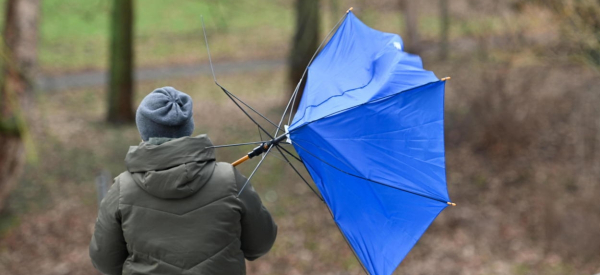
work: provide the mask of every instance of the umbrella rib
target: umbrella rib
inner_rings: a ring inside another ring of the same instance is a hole
[[[272,125],[276,127],[279,127],[281,131],[282,130],[279,126],[270,120],[265,116],[261,113],[256,110],[246,103],[239,98],[234,94],[230,92],[224,88],[218,83],[216,83],[217,85],[223,89],[226,93],[234,98],[240,102],[254,112],[260,116]]]
[[[328,205],[326,204],[325,204],[337,228],[347,244],[360,264],[366,274],[368,275],[370,274],[365,267],[363,263],[356,252],[353,247],[350,243],[348,239],[341,229],[341,228],[335,219],[335,217],[332,211]]]
[[[421,194],[401,188],[373,180],[360,176],[347,172],[324,160],[320,158],[311,152],[306,149],[297,142],[293,143],[303,150],[325,164],[345,174],[361,179],[378,184],[388,187],[416,195],[441,202],[445,204],[448,204],[449,202],[444,200],[425,195]]]
[[[304,162],[300,159],[300,158],[293,154],[289,151],[283,147],[281,146],[278,147],[281,148],[281,149],[292,157],[296,159],[298,161],[302,163]]]
[[[312,121],[307,122],[297,127],[294,127],[294,129],[289,130],[290,133],[294,131],[298,130],[306,126],[322,119],[324,119],[344,112],[358,107],[379,101],[387,100],[388,99],[406,92],[409,92],[416,89],[432,84],[440,82],[442,82],[445,80],[436,80],[438,81],[434,81],[430,82],[414,87],[392,94],[388,95],[378,98],[356,105],[337,111],[325,116]],[[291,124],[290,127],[291,129]]]
[[[209,48],[209,46],[206,34],[205,26],[203,18],[203,15],[201,15],[201,20],[203,32],[205,42],[207,50],[209,61],[210,66],[214,82],[217,83],[216,77],[212,63],[211,56]]]
[[[279,145],[276,145],[276,149],[278,150],[285,160],[292,168],[296,173],[304,182],[312,191],[323,203],[324,201],[324,200],[322,196],[316,192],[316,191],[308,182],[300,173],[296,168],[289,160],[281,150]]]
[[[215,84],[222,89],[225,93],[236,105],[241,110],[251,119],[253,123],[254,123],[261,129],[271,138],[274,138],[245,111],[234,99],[234,98],[240,101],[240,102],[266,120],[274,126],[280,128],[280,125],[278,126],[263,115],[259,112],[254,109],[247,104],[236,96],[230,92],[218,83],[212,62],[209,46],[206,34],[205,26],[203,16],[201,16],[202,25],[204,38],[208,55],[210,67]]]
[[[260,129],[260,128],[257,127],[258,133],[261,141],[262,139],[263,141],[262,133]]]
[[[288,124],[286,125],[290,125],[291,124],[291,120],[294,108],[295,102],[297,98],[297,93],[299,89],[302,80],[303,82],[303,76],[300,81],[297,85],[294,91],[292,96],[293,98],[291,105],[291,108],[288,117]]]
[[[295,100],[297,96],[300,85],[304,78],[307,72],[309,67],[316,56],[323,45],[340,24],[347,16],[349,12],[346,12],[338,21],[323,40],[311,58],[304,71],[301,78],[288,102],[286,107],[275,132],[275,136],[277,136],[279,130],[289,108],[293,100],[295,104]],[[289,114],[288,125],[290,124],[292,113],[293,115],[293,104]]]
[[[245,109],[244,109],[232,98],[227,90],[223,87],[217,83],[216,83],[226,94],[247,117],[263,131],[269,138],[273,139],[273,136],[266,130],[251,116],[247,113]]]
[[[294,91],[287,104],[282,116],[278,125],[281,126],[289,107],[292,102],[292,100],[295,100],[301,82],[299,82],[294,90]],[[276,134],[277,136],[279,127],[278,126],[276,133],[275,131],[275,136]],[[292,112],[290,109],[290,117]],[[303,75],[302,78],[304,77]],[[289,126],[289,123],[288,124]]]
[[[273,145],[272,144],[263,156],[253,171],[247,179],[246,181],[240,190],[237,195],[238,198],[240,195],[243,191],[250,180],[261,165],[266,157],[270,152],[273,147]]]
[[[261,144],[266,142],[268,141],[257,141],[255,142],[240,143],[232,144],[218,145],[206,147],[207,148],[220,148],[231,147],[247,145],[256,144]]]
[[[358,170],[350,163],[341,159],[338,157],[333,153],[328,150],[309,141],[304,139],[295,139],[298,141],[302,141],[308,143],[307,146],[317,147],[315,148],[325,152],[329,155],[334,158],[341,163],[343,163],[354,171],[358,173]]]

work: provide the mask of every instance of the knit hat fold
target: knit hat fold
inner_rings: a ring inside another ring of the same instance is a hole
[[[159,88],[147,95],[142,101],[136,112],[136,123],[141,136],[144,141],[148,141],[149,137],[156,137],[177,138],[191,135],[194,129],[192,100],[190,96],[173,88],[174,87],[168,87]]]

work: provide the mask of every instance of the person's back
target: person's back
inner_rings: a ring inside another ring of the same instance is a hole
[[[211,141],[205,136],[175,138],[191,134],[190,129],[172,135],[143,130],[144,122],[136,119],[144,142],[138,146],[132,146],[126,156],[127,171],[118,176],[101,205],[95,231],[90,246],[90,255],[95,267],[105,274],[245,274],[245,259],[253,260],[267,253],[275,240],[277,228],[270,215],[251,186],[247,186],[238,198],[238,193],[246,180],[230,163],[216,163]],[[182,96],[174,90],[167,91],[167,96]],[[180,107],[185,107],[185,102],[177,103],[179,99],[173,100]],[[138,117],[142,115],[138,109]]]

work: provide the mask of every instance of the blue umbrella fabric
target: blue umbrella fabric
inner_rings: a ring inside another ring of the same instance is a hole
[[[432,72],[424,70],[420,57],[403,52],[403,43],[398,35],[377,31],[368,27],[349,12],[335,34],[309,67],[306,83],[298,109],[289,128],[291,141],[321,193],[337,224],[368,274],[391,274],[397,267],[439,213],[450,204],[446,183],[444,136],[444,81],[439,80]]]

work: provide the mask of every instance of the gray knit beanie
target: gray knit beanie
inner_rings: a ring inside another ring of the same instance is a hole
[[[185,136],[189,136],[193,133],[194,127],[192,101],[190,96],[171,87],[163,87],[155,90],[149,94],[143,99],[138,108],[136,114],[136,122],[138,129],[143,141],[148,141],[150,137],[156,137],[177,138]]]

